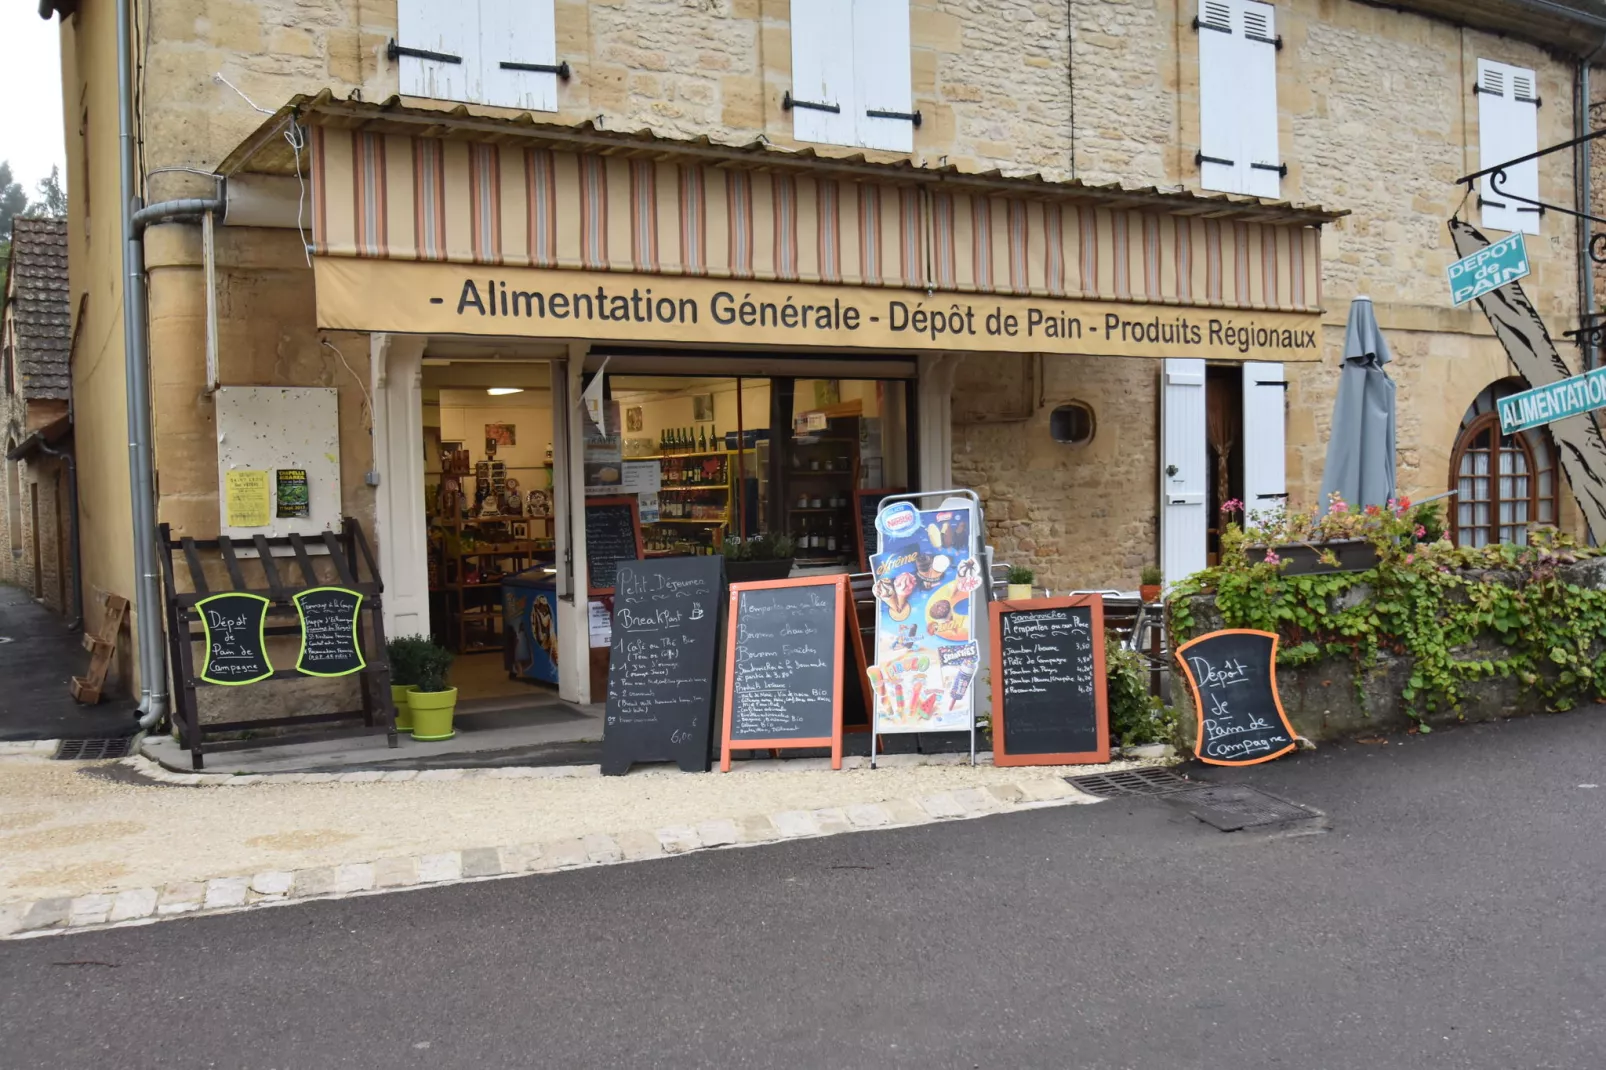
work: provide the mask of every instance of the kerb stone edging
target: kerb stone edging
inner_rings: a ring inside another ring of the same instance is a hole
[[[1002,783],[938,792],[917,798],[710,820],[695,826],[676,826],[541,842],[392,857],[297,870],[270,870],[252,874],[86,895],[0,904],[0,939],[15,939],[147,924],[179,916],[216,915],[260,908],[663,858],[694,852],[975,818],[1011,811],[1100,802],[1059,778]],[[218,777],[232,782],[280,780],[276,777]],[[198,774],[163,773],[199,785]],[[472,770],[476,773],[506,774],[514,770]],[[300,782],[316,774],[289,774]],[[123,759],[130,766],[149,760]]]

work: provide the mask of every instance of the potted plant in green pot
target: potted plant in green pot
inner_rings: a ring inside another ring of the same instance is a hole
[[[416,687],[406,693],[413,721],[412,738],[418,741],[440,741],[452,738],[455,733],[453,726],[457,689],[448,684],[448,673],[454,657],[452,652],[428,640],[419,648],[417,665],[418,681]]]
[[[1011,566],[1006,573],[1007,593],[1007,599],[1011,601],[1030,600],[1033,595],[1033,585],[1035,578],[1034,571],[1023,566]]]
[[[786,579],[789,575],[793,564],[794,542],[789,536],[764,534],[745,539],[731,538],[725,540],[721,551],[725,559],[725,570],[727,581],[733,583]]]
[[[1163,575],[1160,568],[1155,565],[1144,565],[1140,572],[1140,584],[1139,591],[1141,601],[1147,604],[1157,602],[1160,598],[1163,581]]]
[[[419,635],[393,637],[386,644],[387,659],[389,663],[392,701],[395,708],[395,727],[401,731],[411,731],[414,725],[407,696],[418,685],[418,665],[421,648],[429,644],[427,637]]]

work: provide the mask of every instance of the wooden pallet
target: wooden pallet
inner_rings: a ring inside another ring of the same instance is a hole
[[[116,650],[117,640],[129,607],[128,600],[123,596],[112,594],[107,597],[100,634],[84,633],[82,637],[83,647],[92,654],[87,676],[71,678],[70,692],[78,702],[86,704],[99,704],[103,686]]]

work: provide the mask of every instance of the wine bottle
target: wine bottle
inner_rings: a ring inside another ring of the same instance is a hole
[[[699,431],[699,449],[706,452],[708,448],[708,441],[706,433],[706,429],[700,428]]]

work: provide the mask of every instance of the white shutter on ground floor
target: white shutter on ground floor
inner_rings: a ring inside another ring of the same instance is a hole
[[[1209,456],[1206,437],[1205,360],[1196,358],[1165,359],[1162,368],[1161,404],[1160,499],[1161,567],[1165,584],[1170,586],[1206,567],[1208,531],[1207,498]]]
[[[1242,369],[1243,421],[1243,489],[1245,508],[1251,521],[1256,514],[1275,510],[1286,504],[1285,433],[1286,384],[1284,380],[1284,366],[1280,363],[1245,362]]]

